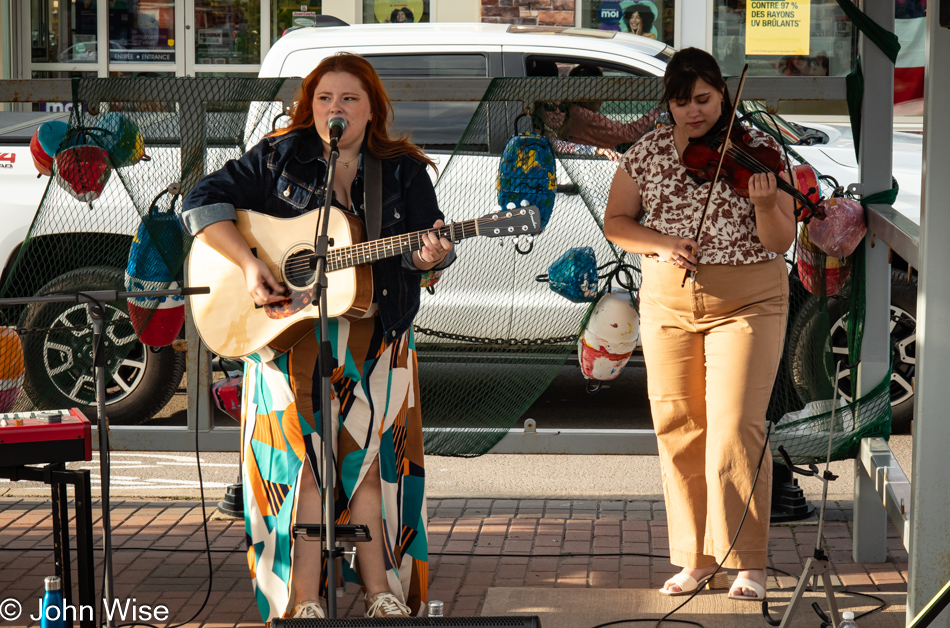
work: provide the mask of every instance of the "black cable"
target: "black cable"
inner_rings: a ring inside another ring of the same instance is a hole
[[[766,421],[767,429],[763,446],[753,479],[746,505],[730,546],[722,560],[716,565],[716,569],[706,578],[709,582],[722,569],[722,565],[730,555],[738,538],[749,510],[765,454],[768,449],[768,440],[771,433],[772,421]],[[664,622],[686,623],[704,628],[701,623],[684,620],[668,619],[687,604],[703,590],[704,586],[698,586],[681,604],[659,619],[648,618],[619,620],[596,625],[591,628],[603,628],[618,624],[654,621],[657,627]]]
[[[208,564],[208,584],[205,598],[202,604],[192,617],[185,621],[175,624],[167,625],[163,628],[179,628],[195,620],[204,610],[210,598],[213,582],[213,567],[211,556],[210,540],[209,536],[207,523],[208,519],[206,511],[204,490],[200,459],[199,438],[199,430],[195,429],[195,451],[199,482],[199,486],[202,515],[202,525],[205,539],[207,560]],[[115,628],[130,628],[138,626],[143,626],[147,628],[161,628],[157,625],[141,622],[133,622],[129,623],[121,624]]]

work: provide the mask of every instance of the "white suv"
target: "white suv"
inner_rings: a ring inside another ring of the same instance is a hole
[[[561,77],[577,64],[595,65],[607,77],[661,77],[674,50],[662,43],[630,34],[568,27],[537,27],[481,24],[413,24],[396,27],[389,25],[334,26],[303,28],[288,33],[272,47],[261,67],[260,77],[304,77],[325,57],[341,51],[356,52],[370,61],[383,79],[475,78],[551,76],[553,66]],[[500,253],[497,246],[475,240],[462,244],[461,259],[444,278],[438,297],[425,299],[416,325],[437,331],[449,320],[457,337],[420,334],[416,340],[421,346],[454,352],[467,348],[476,356],[481,342],[516,344],[573,335],[583,305],[572,304],[532,280],[569,247],[593,246],[600,264],[613,258],[598,225],[580,197],[559,193],[551,222],[526,258]],[[443,211],[452,219],[471,218],[495,200],[491,166],[497,167],[500,148],[515,129],[488,129],[488,135],[502,136],[472,151],[462,147],[450,165],[448,159],[456,149],[479,102],[395,102],[395,131],[409,133],[443,169],[437,188]],[[859,179],[849,128],[815,124],[804,126],[775,117],[782,133],[808,163],[845,186]],[[892,392],[895,428],[912,417],[913,393],[915,291],[897,269],[892,312],[895,345],[901,348],[895,358]],[[895,174],[901,182],[901,194],[894,208],[919,221],[921,144],[919,136],[895,133]],[[577,177],[596,176],[600,182],[606,162],[594,160],[579,166],[574,159],[558,163],[558,183],[569,184],[565,169],[578,184]],[[601,197],[589,200],[602,213],[609,177],[601,190],[588,191]],[[790,330],[809,327],[792,312]],[[807,390],[817,383],[797,380],[795,385]],[[792,348],[789,361],[801,361]],[[504,265],[504,273],[493,272],[496,265]],[[467,195],[457,193],[460,186],[467,186]],[[845,381],[842,395],[851,393]],[[558,190],[569,191],[570,185],[560,185]]]

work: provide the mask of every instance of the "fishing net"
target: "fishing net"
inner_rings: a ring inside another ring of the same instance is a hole
[[[545,210],[546,229],[530,240],[472,238],[459,245],[460,259],[424,297],[416,328],[426,453],[471,457],[490,451],[548,386],[575,350],[578,336],[592,305],[621,267],[629,269],[628,289],[636,293],[639,257],[628,255],[604,239],[602,222],[610,186],[621,154],[644,133],[667,121],[656,108],[662,84],[653,78],[552,78],[494,79],[436,184],[440,205],[451,222],[479,217],[522,192]],[[53,174],[29,234],[1,288],[5,297],[126,288],[129,273],[136,287],[163,288],[176,284],[190,242],[163,220],[200,177],[241,154],[274,126],[280,79],[77,79],[68,146],[82,148],[51,166]],[[833,398],[834,360],[854,352],[860,341],[863,268],[861,260],[830,261],[804,243],[792,264],[791,302],[786,350],[769,409],[769,418],[779,421],[772,444],[783,444],[799,463],[824,456],[820,440],[830,420],[820,404]],[[88,406],[94,399],[90,322],[83,304],[47,304],[0,308],[0,402],[3,411]],[[106,304],[106,328],[110,415],[113,422],[142,423],[161,408],[177,388],[184,365],[183,355],[165,347],[154,351],[138,341],[144,327],[169,314],[158,300]],[[835,455],[852,452],[860,435],[887,433],[889,407],[885,387],[855,401],[850,393],[855,374],[849,372],[837,383],[848,408],[835,412]],[[528,134],[548,140],[550,150],[515,144],[504,180],[520,170],[527,178],[499,191],[499,170],[512,138]],[[134,241],[154,254],[138,266],[129,266]],[[585,273],[589,282],[578,291],[559,288]],[[754,122],[768,127],[768,118],[756,116]],[[804,258],[805,282],[797,279]]]
[[[93,290],[160,290],[179,285],[183,261],[190,244],[172,215],[173,208],[205,172],[219,168],[227,159],[238,157],[259,138],[283,80],[154,78],[73,80],[74,105],[64,137],[50,151],[52,175],[31,228],[1,289],[4,297],[69,294]],[[0,322],[7,327],[0,341],[0,384],[3,388],[2,411],[80,407],[92,418],[95,395],[92,354],[92,325],[84,303],[41,303],[0,309]],[[170,297],[112,301],[104,304],[104,350],[106,359],[108,416],[113,423],[142,423],[159,411],[177,390],[184,368],[184,355],[167,346],[152,349],[138,341],[144,330],[163,331],[170,343],[178,333],[173,321],[184,302]],[[129,264],[134,242],[141,255],[137,266]]]
[[[490,240],[465,242],[460,249],[460,261],[445,274],[434,295],[425,298],[416,323],[427,453],[464,456],[484,453],[502,438],[547,387],[573,351],[591,304],[567,298],[534,278],[590,246],[599,265],[606,261],[638,268],[638,256],[628,255],[604,239],[602,221],[612,180],[622,153],[644,133],[670,121],[656,107],[662,84],[652,78],[553,78],[494,79],[437,185],[440,204],[452,219],[475,217],[497,202],[496,179],[504,147],[514,137],[533,129],[548,138],[556,157],[558,192],[549,223],[526,256]],[[831,403],[836,360],[856,356],[863,319],[863,261],[831,259],[809,242],[805,231],[802,244],[789,254],[791,293],[786,346],[767,416],[778,423],[772,442],[773,451],[781,444],[798,463],[825,458],[830,413],[821,410]],[[846,405],[836,411],[832,454],[837,458],[852,456],[861,437],[889,435],[889,388],[886,381],[860,400],[852,396],[855,373],[847,369],[838,381],[839,396]],[[787,143],[792,131],[763,113],[759,104],[749,102],[742,110],[749,122]],[[833,183],[822,180],[824,195],[833,193]],[[792,160],[803,161],[790,146]]]
[[[621,153],[644,133],[654,128],[659,83],[651,79],[571,78],[494,79],[484,95],[436,186],[440,206],[452,221],[483,215],[499,202],[498,175],[504,149],[513,138],[534,130],[549,139],[556,161],[557,194],[544,231],[535,237],[528,254],[521,254],[512,243],[483,238],[466,241],[459,246],[459,261],[444,274],[433,295],[424,294],[414,333],[420,356],[420,376],[426,452],[459,457],[484,454],[502,438],[549,385],[575,349],[582,322],[607,280],[590,282],[585,295],[572,300],[557,292],[558,282],[538,282],[538,276],[550,273],[570,282],[584,274],[577,253],[583,248],[587,275],[606,265],[626,264],[638,269],[638,256],[630,256],[604,238],[602,221],[609,189]],[[528,172],[536,154],[529,148],[518,163]],[[581,142],[596,139],[601,145]],[[640,280],[634,271],[635,289]]]

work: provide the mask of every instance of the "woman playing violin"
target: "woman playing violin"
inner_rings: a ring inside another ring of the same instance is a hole
[[[624,155],[611,186],[604,223],[606,237],[630,253],[643,254],[640,299],[641,334],[653,420],[658,442],[667,505],[671,562],[683,568],[659,590],[664,595],[688,594],[704,584],[719,568],[739,570],[728,595],[733,599],[757,601],[765,597],[772,457],[762,455],[766,439],[766,410],[782,352],[788,306],[788,277],[783,255],[797,234],[792,198],[779,189],[776,173],[752,173],[746,198],[720,179],[710,197],[710,183],[694,180],[680,161],[690,141],[703,137],[733,111],[728,90],[715,59],[704,51],[690,47],[675,53],[667,68],[662,106],[666,106],[675,124],[648,133]],[[746,128],[753,144],[777,144],[766,134]],[[684,270],[694,270],[694,279],[683,285]],[[751,492],[751,502],[740,531],[740,523]],[[705,220],[700,221],[708,196],[710,200]]]

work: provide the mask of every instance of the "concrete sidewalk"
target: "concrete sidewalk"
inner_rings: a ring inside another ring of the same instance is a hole
[[[447,615],[480,615],[488,600],[529,599],[551,588],[589,589],[592,597],[626,593],[660,598],[653,591],[677,570],[665,557],[668,550],[665,508],[661,500],[429,499],[430,599],[443,599]],[[168,607],[169,620],[151,622],[160,625],[187,621],[188,627],[260,626],[262,622],[252,594],[245,555],[243,521],[214,519],[208,522],[213,578],[210,587],[200,502],[179,500],[138,500],[114,498],[112,512],[116,596],[122,603],[133,598],[132,606]],[[27,617],[36,613],[45,576],[53,574],[51,506],[48,498],[0,497],[0,615],[7,612],[11,598],[21,605],[24,614],[15,620],[0,619],[0,627],[39,625]],[[907,554],[893,529],[889,530],[887,563],[858,565],[851,560],[852,513],[850,500],[830,501],[824,534],[838,589],[879,594],[901,604],[906,596]],[[769,579],[770,596],[778,600],[793,587],[815,545],[817,530],[813,520],[771,527],[770,554],[772,566],[793,575]],[[719,621],[702,619],[705,626],[739,626],[733,613],[743,613],[755,626],[763,625],[758,604],[730,602]],[[891,612],[867,617],[868,626],[904,626],[904,614],[894,606]],[[340,601],[340,616],[361,616],[363,603],[352,587]],[[810,626],[818,621],[808,605],[824,598],[812,592],[797,615]],[[544,627],[557,626],[558,607],[521,610],[541,614]],[[95,545],[101,545],[100,503],[94,503]],[[857,598],[841,595],[838,602],[844,609],[855,606]],[[701,593],[702,600],[724,600],[724,592]],[[102,579],[102,555],[96,550],[96,577]],[[216,502],[207,502],[208,514],[215,512]],[[684,598],[671,598],[669,611]]]

